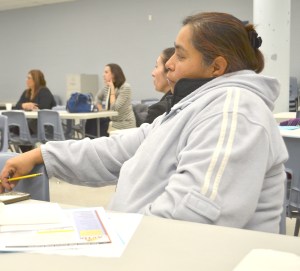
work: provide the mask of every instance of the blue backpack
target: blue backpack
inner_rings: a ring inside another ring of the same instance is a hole
[[[87,94],[76,92],[74,93],[72,93],[70,98],[68,100],[66,106],[67,111],[71,112],[70,113],[89,112],[93,112],[94,110],[94,108],[92,96],[91,94]]]

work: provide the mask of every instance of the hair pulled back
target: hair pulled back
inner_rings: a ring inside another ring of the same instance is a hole
[[[228,65],[225,73],[248,69],[260,73],[264,67],[264,59],[263,55],[259,49],[262,43],[262,39],[258,35],[255,30],[253,24],[244,25],[240,20],[230,14],[215,12],[205,12],[190,16],[183,20],[183,26],[187,25],[191,27],[192,31],[192,42],[194,46],[203,56],[204,60],[207,65],[211,64],[216,57],[221,56],[225,58]]]

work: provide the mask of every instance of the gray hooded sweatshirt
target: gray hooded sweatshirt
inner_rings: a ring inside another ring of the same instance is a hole
[[[116,211],[139,213],[174,219],[270,232],[278,232],[283,203],[285,173],[284,164],[288,156],[284,143],[272,113],[274,102],[279,94],[279,85],[275,79],[256,74],[252,71],[244,70],[216,78],[197,89],[173,106],[170,112],[159,117],[151,124],[145,124],[129,133],[121,135],[91,140],[87,138],[79,141],[50,142],[42,146],[42,153],[49,176],[54,176],[74,184],[89,186],[102,186],[117,183],[117,188],[109,208]]]

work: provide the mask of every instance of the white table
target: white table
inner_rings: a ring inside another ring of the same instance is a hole
[[[276,119],[277,123],[278,123],[291,119],[296,118],[296,112],[282,112],[274,114],[274,118]],[[297,129],[293,130],[280,130],[280,132],[283,137],[300,138],[300,129]]]
[[[280,130],[280,132],[283,137],[298,138],[300,139],[300,127],[299,129],[291,130]]]
[[[56,111],[59,113],[61,119],[65,119],[78,121],[81,120],[94,119],[110,117],[119,115],[117,111],[105,111],[105,110],[97,112],[81,113],[71,113],[65,110],[60,110]],[[17,110],[13,110],[16,111],[20,111],[25,113],[25,117],[29,119],[37,119],[38,113],[37,115],[37,111],[29,111]],[[100,125],[98,121],[97,122],[97,135],[99,138],[100,134]],[[5,110],[0,111],[4,113]]]
[[[57,111],[62,119],[84,120],[90,119],[101,118],[115,116],[119,115],[118,114],[118,112],[114,111],[102,111],[98,112],[80,113],[71,113],[67,111],[63,110],[65,111]],[[37,111],[23,111],[25,114],[26,118],[28,118],[32,119],[37,118]]]
[[[278,113],[275,113],[274,116],[275,120],[276,118],[277,123],[279,123],[283,121],[290,120],[288,119],[296,118],[296,112],[282,112]]]
[[[290,252],[300,255],[300,238],[289,236],[252,231],[187,222],[166,219],[154,217],[144,217],[142,221],[123,254],[120,258],[96,258],[81,256],[63,256],[20,253],[10,253],[0,254],[1,260],[1,269],[12,271],[28,270],[32,271],[67,270],[77,271],[81,270],[90,271],[108,270],[113,271],[164,271],[168,270],[177,271],[189,270],[188,271],[200,270],[211,271],[232,271],[235,266],[244,258],[246,254],[255,248],[271,249]]]

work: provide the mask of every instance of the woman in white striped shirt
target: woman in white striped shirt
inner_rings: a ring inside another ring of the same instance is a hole
[[[108,136],[108,132],[112,130],[119,129],[123,129],[132,128],[136,127],[136,122],[131,102],[131,87],[126,81],[126,79],[122,69],[118,64],[110,63],[105,66],[103,74],[103,79],[106,86],[98,92],[96,96],[96,103],[99,111],[103,109],[102,104],[105,103],[105,110],[110,110],[117,111],[118,115],[113,117],[100,120],[101,136]],[[88,134],[94,134],[90,130],[89,124],[86,128]],[[93,125],[94,127],[97,125]]]

